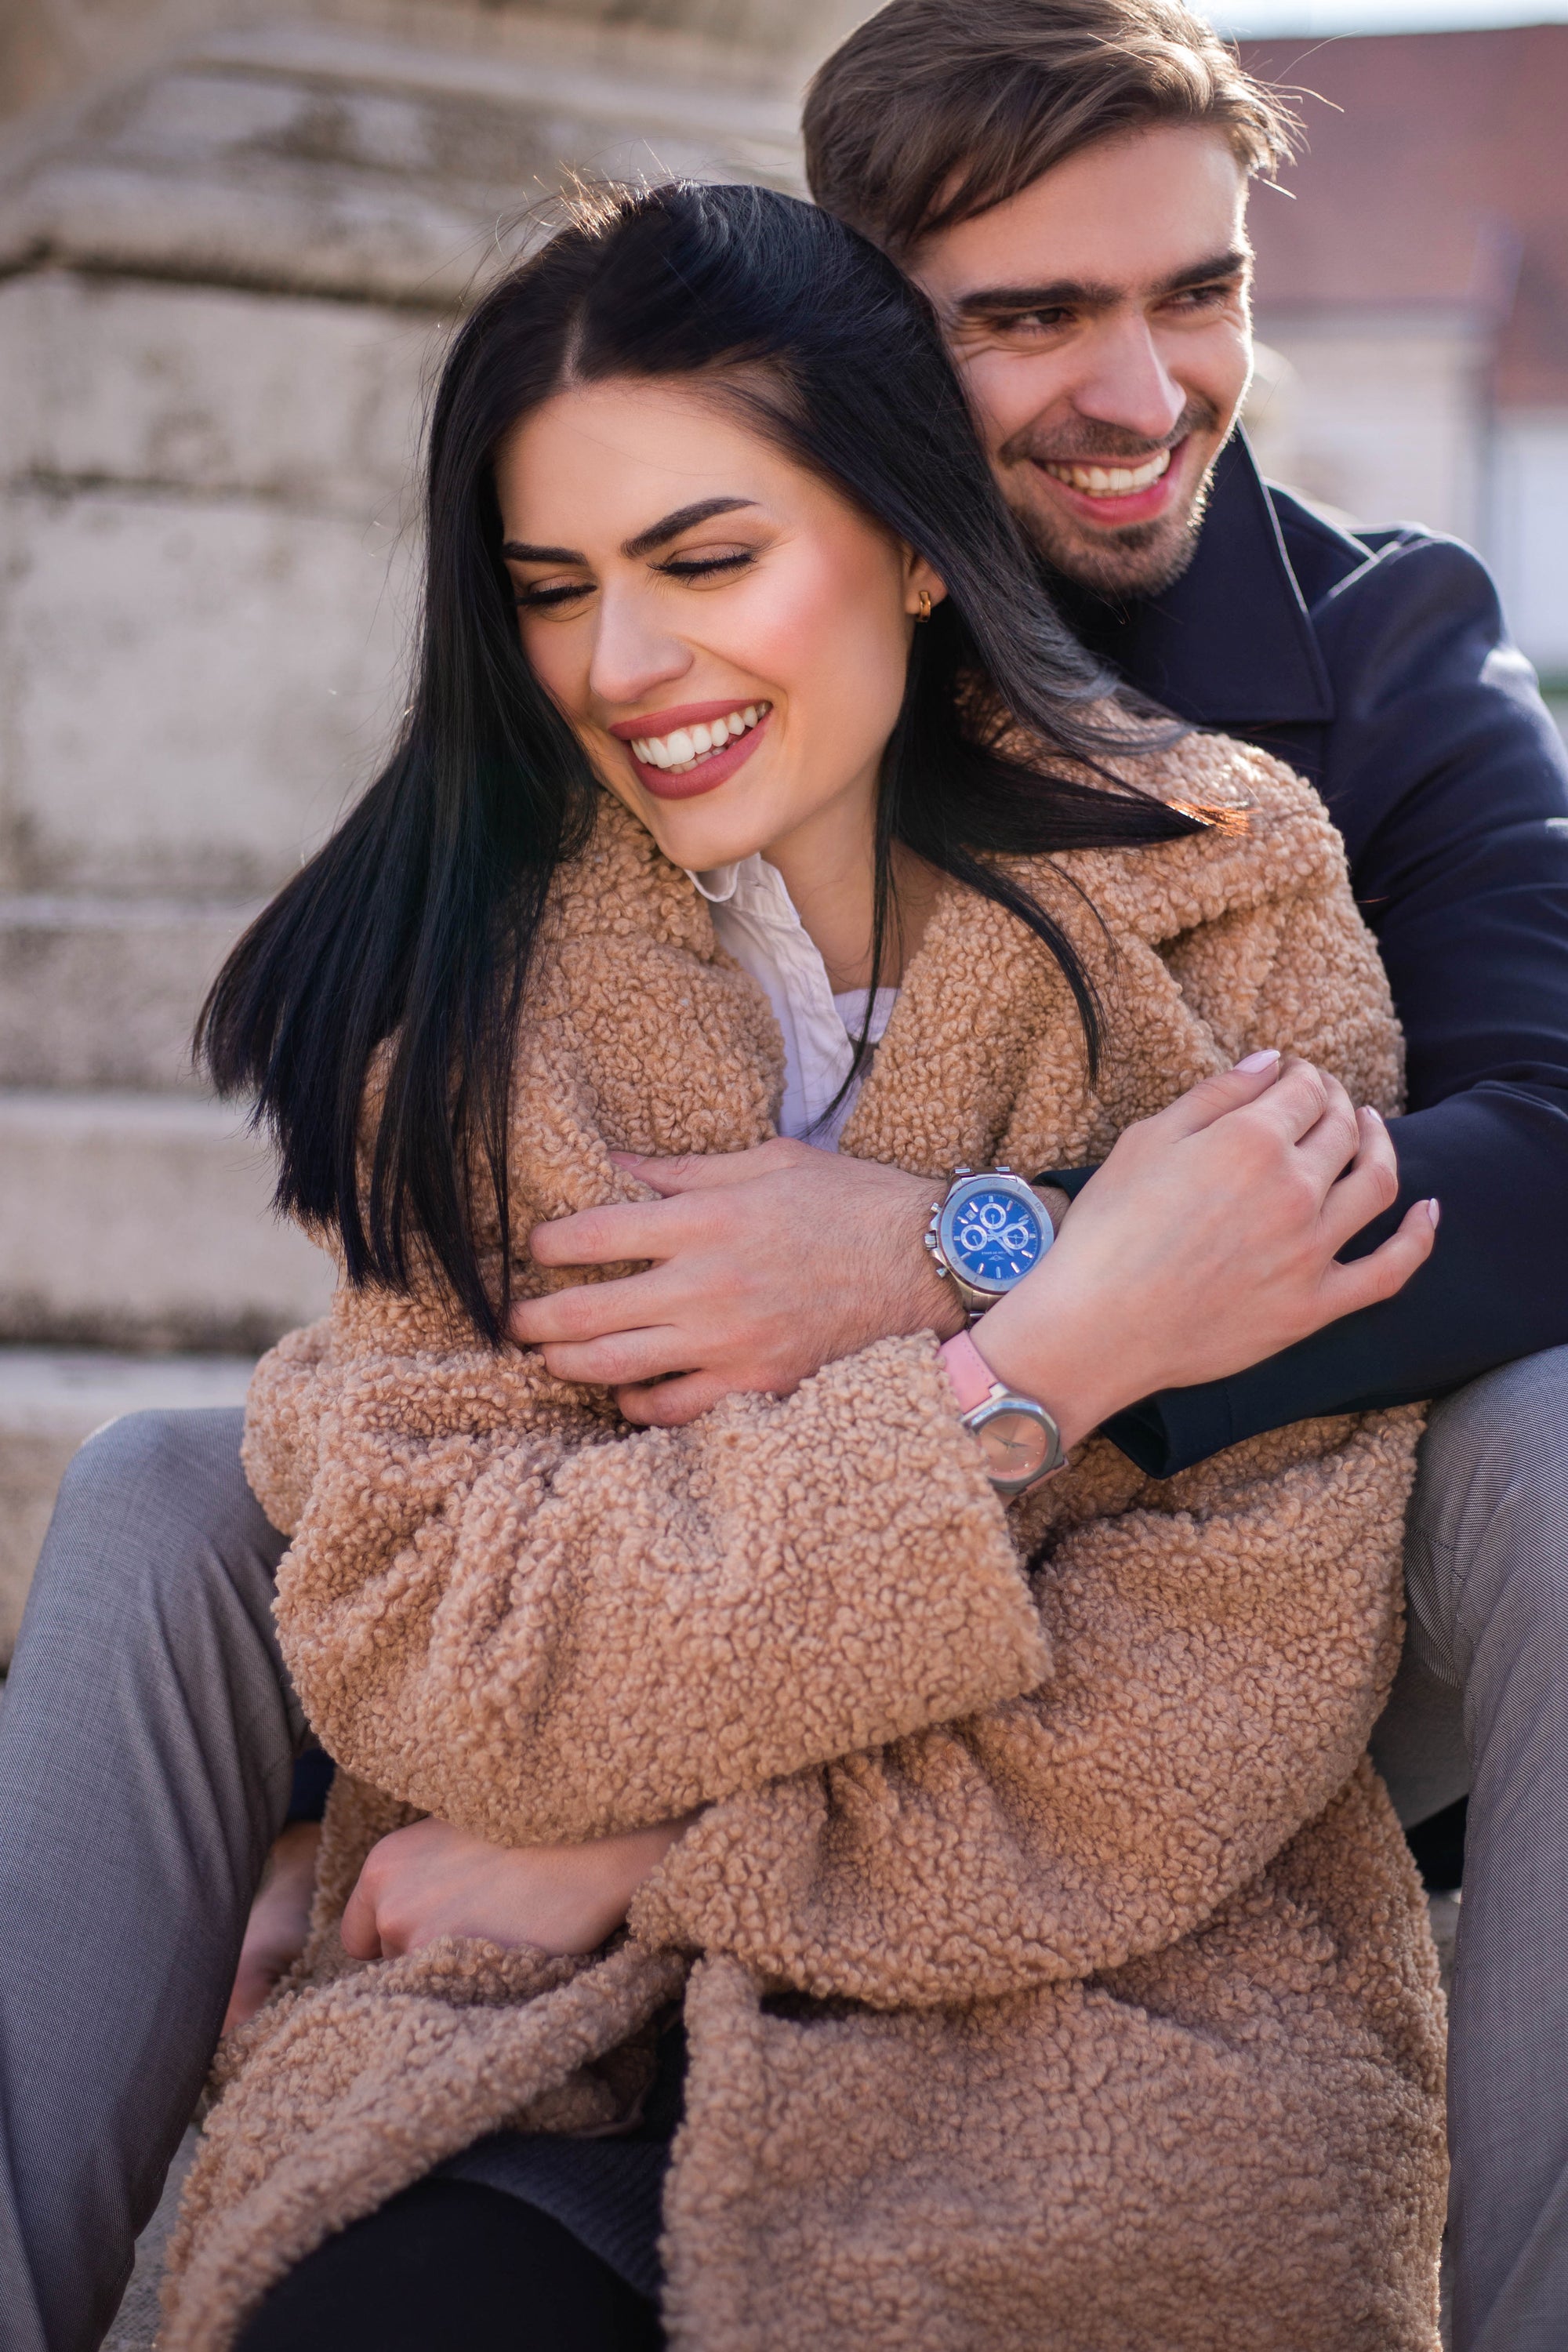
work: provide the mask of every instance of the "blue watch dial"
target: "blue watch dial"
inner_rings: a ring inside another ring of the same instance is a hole
[[[1037,1264],[1047,1245],[1047,1222],[1044,1211],[1011,1188],[981,1181],[963,1188],[951,1202],[943,1220],[942,1243],[952,1265],[968,1281],[996,1291],[1010,1288]]]

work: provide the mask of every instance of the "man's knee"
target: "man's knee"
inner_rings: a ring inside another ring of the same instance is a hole
[[[275,1568],[284,1541],[268,1524],[244,1481],[238,1457],[244,1416],[237,1410],[142,1411],[106,1423],[79,1448],[62,1479],[37,1574],[44,1584],[91,1582],[105,1617],[119,1605],[174,1618],[215,1591],[264,1582]]]
[[[169,1492],[208,1486],[217,1495],[226,1489],[237,1464],[244,1416],[240,1410],[142,1410],[111,1419],[89,1436],[74,1454],[61,1482],[60,1495],[75,1503],[106,1493],[117,1496],[149,1486]]]
[[[1505,1601],[1514,1611],[1568,1624],[1568,1349],[1557,1349],[1503,1366],[1443,1400],[1433,1410],[1423,1443],[1412,1511],[1407,1561],[1413,1613],[1451,1649],[1460,1675],[1478,1632]]]
[[[1568,1514],[1568,1452],[1563,1442],[1568,1432],[1568,1347],[1519,1360],[1481,1377],[1434,1405],[1422,1444],[1416,1490],[1416,1515],[1436,1524],[1472,1501],[1482,1510],[1506,1506],[1512,1498],[1539,1506],[1550,1517]]]

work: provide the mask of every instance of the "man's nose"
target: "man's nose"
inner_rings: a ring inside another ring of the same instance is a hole
[[[1123,316],[1103,321],[1087,341],[1071,393],[1072,407],[1084,418],[1116,426],[1151,441],[1162,441],[1167,437],[1186,406],[1186,392],[1169,371],[1146,318]]]
[[[659,686],[678,680],[691,667],[692,650],[661,621],[656,598],[605,583],[601,586],[595,638],[588,681],[592,694],[605,705],[625,707],[637,704]]]

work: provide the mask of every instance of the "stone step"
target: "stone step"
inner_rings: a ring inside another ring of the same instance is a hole
[[[200,1091],[189,1053],[193,1023],[212,978],[259,902],[219,903],[28,895],[0,898],[0,1087]]]
[[[7,1205],[0,1228],[0,1340],[21,1343],[256,1351],[286,1329],[321,1313],[330,1293],[332,1269],[326,1256],[270,1211],[270,1155],[229,1108],[197,1096],[16,1090],[0,1091],[0,1197]]]
[[[302,851],[329,833],[359,782],[375,772],[399,708],[402,629],[411,547],[351,517],[300,509],[276,499],[119,485],[59,488],[23,479],[0,494],[6,564],[0,583],[0,641],[6,667],[6,826],[0,834],[0,882],[10,891],[234,899],[267,895],[297,869]]]
[[[27,1590],[60,1477],[79,1444],[106,1422],[144,1409],[167,1410],[242,1404],[252,1367],[249,1358],[205,1356],[141,1358],[94,1352],[0,1348],[0,1664],[9,1659]]]

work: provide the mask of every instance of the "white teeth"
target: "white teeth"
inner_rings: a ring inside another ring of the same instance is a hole
[[[747,705],[717,720],[675,730],[668,736],[634,739],[629,747],[637,760],[669,772],[685,772],[755,726],[773,706],[765,703]]]
[[[1164,476],[1170,466],[1172,452],[1166,449],[1136,468],[1046,461],[1045,469],[1057,478],[1085,494],[1101,497],[1132,496],[1147,488]]]

